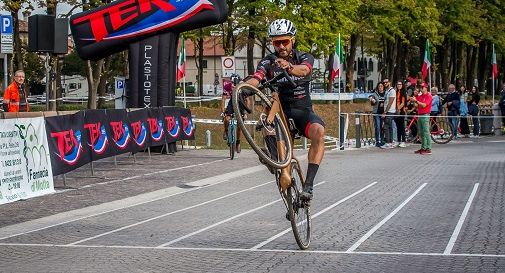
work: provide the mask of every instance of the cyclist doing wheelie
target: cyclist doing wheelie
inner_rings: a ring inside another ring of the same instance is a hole
[[[239,75],[234,73],[230,76],[230,80],[226,80],[223,84],[223,92],[221,102],[221,111],[222,111],[221,115],[223,119],[224,127],[223,139],[227,141],[228,133],[228,129],[231,117],[234,112],[233,109],[231,97],[232,95],[234,86],[239,83],[241,79]],[[236,145],[236,152],[240,153],[241,149],[240,142],[241,132],[240,128],[237,128]],[[240,114],[245,118],[246,116],[245,112],[243,109]],[[246,99],[246,106],[248,103],[248,99]]]
[[[283,110],[287,119],[292,119],[296,128],[300,134],[311,140],[311,145],[308,154],[308,165],[305,183],[303,189],[302,198],[309,200],[312,198],[313,182],[324,154],[324,123],[322,119],[314,113],[310,97],[309,84],[312,78],[312,69],[314,61],[314,57],[307,53],[294,49],[296,29],[294,25],[291,21],[284,19],[277,19],[271,23],[268,32],[270,38],[275,49],[275,52],[263,58],[258,65],[256,71],[253,75],[249,76],[246,82],[256,87],[265,79],[270,79],[280,74],[285,73],[281,70],[286,70],[290,78],[297,84],[294,88],[285,77],[280,77],[276,84],[279,90],[271,95],[274,100],[280,100]],[[283,170],[280,177],[281,183],[289,184],[290,178],[289,171]]]

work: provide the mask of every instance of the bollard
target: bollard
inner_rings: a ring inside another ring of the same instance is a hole
[[[345,142],[344,135],[345,128],[344,127],[345,123],[345,119],[343,115],[341,113],[339,119],[340,124],[339,127],[340,127],[339,138],[339,144],[340,150],[344,150],[344,140]]]
[[[498,104],[494,104],[496,105],[493,105],[492,110],[494,118],[493,122],[494,132],[495,135],[498,136],[502,134],[501,126],[502,124],[501,110]]]
[[[361,130],[360,117],[360,113],[355,113],[356,115],[355,120],[355,124],[356,146],[354,147],[359,148],[361,147]]]
[[[304,151],[305,150],[307,149],[307,138],[303,137],[302,136],[303,140],[303,141],[302,145]]]
[[[205,132],[206,136],[205,140],[206,144],[206,147],[209,148],[211,147],[211,134],[210,130],[206,130],[206,134]]]

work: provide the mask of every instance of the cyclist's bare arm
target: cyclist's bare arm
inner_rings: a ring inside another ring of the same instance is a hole
[[[304,64],[294,65],[285,60],[281,58],[280,58],[276,60],[276,61],[280,68],[284,69],[289,73],[287,74],[292,75],[298,77],[304,77],[311,73],[310,68],[306,65]]]

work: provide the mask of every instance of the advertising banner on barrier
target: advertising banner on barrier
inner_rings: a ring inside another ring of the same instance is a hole
[[[107,123],[107,111],[104,109],[95,109],[91,110],[85,110],[85,118],[83,128],[83,133],[88,141],[84,145],[85,150],[90,150],[91,161],[95,161],[103,158],[110,157],[114,155],[108,147],[110,144],[109,139],[112,134],[110,128]]]
[[[66,173],[90,162],[91,160],[91,155],[86,143],[88,143],[87,134],[83,134],[84,126],[84,111],[80,111],[74,114],[60,116],[46,117],[46,129],[48,142],[51,153],[51,162],[53,166],[53,171],[54,175]]]
[[[147,149],[150,145],[150,139],[148,134],[147,125],[147,109],[141,109],[143,110],[138,110],[127,113],[129,124],[130,130],[130,134],[132,138],[132,144],[130,147],[130,152],[136,152],[141,151]]]
[[[44,119],[41,117],[37,118],[11,119],[0,120],[0,204],[12,202],[17,200],[30,198],[54,192],[53,176],[48,144],[45,130]]]
[[[128,124],[127,113],[125,109],[111,109],[107,110],[107,121],[110,128],[111,133],[109,136],[109,146],[110,154],[115,155],[124,154],[122,153],[130,152],[130,147],[132,140],[130,130]]]
[[[191,113],[189,109],[172,107],[163,107],[163,114],[165,122],[165,129],[167,132],[166,138],[168,143],[180,140],[194,140],[194,131],[195,127],[192,118]]]

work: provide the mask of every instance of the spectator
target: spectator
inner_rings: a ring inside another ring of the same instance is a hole
[[[459,107],[460,121],[459,127],[460,129],[460,133],[464,135],[465,138],[468,138],[470,133],[469,128],[467,114],[468,116],[468,107],[466,102],[467,100],[468,94],[466,90],[465,86],[462,85],[460,88],[460,109]]]
[[[477,137],[480,135],[480,128],[479,111],[479,107],[478,105],[480,101],[480,96],[478,90],[476,86],[473,86],[472,89],[468,102],[468,112],[471,116],[472,114],[473,131],[473,135]]]
[[[410,133],[408,137],[414,141],[412,142],[415,142],[417,138],[418,130],[418,123],[416,119],[413,117],[417,115],[417,107],[412,98],[415,97],[419,96],[419,92],[420,92],[419,88],[415,87],[412,93],[412,96],[408,96],[408,100],[407,105],[406,112],[408,116],[407,119],[407,124],[410,125],[412,121],[413,120],[414,120],[413,124],[410,127]]]
[[[501,96],[500,100],[498,104],[501,110],[502,120],[503,125],[505,128],[505,82],[502,86],[502,88],[501,93],[500,91]]]
[[[384,102],[385,98],[384,85],[382,82],[379,82],[374,93],[369,96],[369,101],[373,107],[372,111],[374,115],[374,122],[376,146],[377,147],[384,145],[384,138],[383,123],[383,119],[381,118],[381,114],[384,113]]]
[[[27,99],[27,95],[24,84],[25,77],[25,73],[21,70],[17,70],[14,74],[14,80],[7,88],[4,93],[3,103],[4,111],[9,112],[29,112],[29,105]]]
[[[436,119],[435,117],[441,114],[442,113],[442,109],[441,100],[438,94],[438,88],[436,87],[432,87],[431,90],[432,99],[431,114],[432,115],[436,121]]]
[[[427,84],[422,84],[422,94],[416,98],[417,97],[412,97],[412,99],[418,106],[418,116],[419,130],[419,134],[421,138],[421,149],[414,152],[424,155],[432,155],[431,146],[431,138],[429,125],[430,113],[431,113],[432,97],[430,93],[428,92],[428,88]]]
[[[458,92],[456,92],[456,89],[454,84],[450,84],[449,87],[448,93],[442,103],[443,104],[447,104],[447,115],[449,116],[448,120],[451,127],[453,137],[457,139],[458,123],[459,110],[460,102],[460,97]]]
[[[396,93],[395,88],[391,87],[391,83],[388,78],[383,80],[384,88],[386,89],[385,94],[386,99],[385,102],[385,107],[384,112],[381,116],[384,120],[384,126],[385,144],[380,147],[383,149],[389,149],[394,148],[393,141],[393,116],[396,112]]]
[[[406,94],[406,90],[403,85],[403,81],[397,81],[396,96],[396,115],[393,121],[396,123],[397,135],[397,141],[399,142],[398,147],[402,148],[406,147],[405,122],[405,113],[407,96]]]

